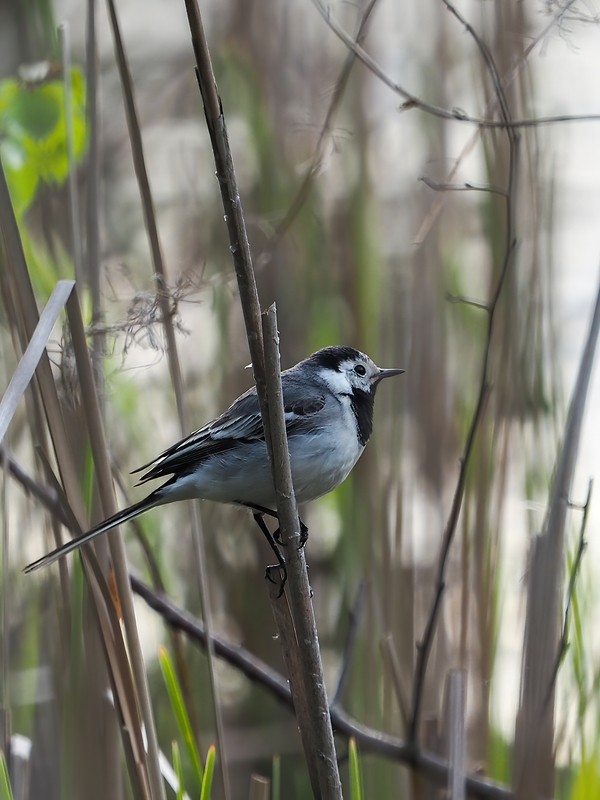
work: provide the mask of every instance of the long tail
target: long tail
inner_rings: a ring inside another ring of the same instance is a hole
[[[95,527],[60,546],[39,559],[27,565],[23,571],[27,573],[43,568],[85,544],[91,542],[94,538],[131,519],[143,513],[147,510],[161,503],[161,499],[157,496],[157,492],[153,492],[148,497],[108,518]]]

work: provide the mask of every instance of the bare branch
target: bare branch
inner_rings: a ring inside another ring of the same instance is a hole
[[[309,746],[305,749],[309,765],[315,761],[320,791],[322,798],[342,798],[342,793],[317,632],[304,552],[301,542],[299,518],[293,486],[286,431],[279,357],[279,339],[275,309],[273,304],[263,316],[263,334],[271,438],[273,474],[282,544],[286,549],[286,564],[289,590],[286,594],[297,638],[296,647],[301,690],[294,698],[296,706],[304,706],[298,723],[308,723],[308,730],[303,732],[303,741]]]
[[[448,302],[452,304],[461,304],[468,305],[473,307],[484,311],[489,312],[490,308],[488,304],[481,301],[474,300],[474,299],[452,294],[453,293],[447,292],[445,297]]]
[[[343,651],[342,664],[339,674],[336,688],[330,705],[335,705],[340,703],[356,642],[359,625],[361,619],[365,601],[365,587],[362,581],[359,586],[356,598],[350,615],[349,624]]]
[[[443,786],[447,785],[449,767],[447,761],[423,749],[360,723],[338,706],[331,706],[330,710],[331,720],[337,734],[347,739],[354,737],[364,753],[372,753],[381,757],[406,764],[424,775],[436,785]],[[290,688],[284,676],[240,645],[233,644],[215,633],[213,639],[215,654],[237,669],[250,680],[262,686],[292,711],[293,703]],[[130,575],[132,588],[147,604],[161,615],[167,624],[185,632],[192,640],[203,647],[207,644],[205,626],[188,612],[180,608],[167,597],[157,593],[137,577]],[[466,778],[467,793],[471,797],[486,800],[510,800],[513,796],[510,790],[478,776],[471,775]]]
[[[309,164],[304,177],[287,211],[277,226],[264,250],[257,259],[258,266],[262,267],[269,260],[274,249],[292,225],[305,203],[320,168],[325,143],[331,131],[332,123],[344,95],[356,57],[353,51],[349,51],[333,90],[332,97]],[[359,24],[355,38],[356,43],[361,44],[366,34],[368,22],[378,0],[369,0]]]
[[[444,192],[449,191],[459,192],[466,191],[475,191],[496,194],[506,197],[506,191],[502,188],[486,185],[480,185],[467,182],[463,184],[441,183],[436,182],[424,175],[419,177],[419,180],[434,191]]]
[[[482,118],[470,114],[459,108],[448,109],[423,101],[389,76],[383,69],[343,28],[334,18],[321,0],[311,0],[327,24],[335,34],[371,72],[395,93],[402,97],[404,101],[400,107],[400,111],[407,111],[415,108],[443,119],[475,125],[484,128],[517,129],[569,122],[600,121],[600,114],[566,115],[561,115],[523,119],[516,119],[504,118],[497,120]]]
[[[315,751],[320,794],[324,800],[341,798],[342,794],[322,668],[316,626],[312,606],[304,556],[298,549],[300,537],[299,522],[292,484],[283,408],[276,321],[273,307],[263,320],[269,339],[265,344],[261,322],[259,301],[240,197],[221,104],[219,99],[201,16],[195,0],[186,0],[186,7],[197,65],[197,75],[214,156],[243,312],[267,446],[272,466],[278,513],[283,542],[288,544],[288,569],[291,594],[292,616],[299,642],[299,658],[303,674],[303,684],[309,706],[308,718],[310,722],[309,734],[303,741],[310,740]],[[269,364],[269,391],[267,395],[267,359]],[[311,763],[311,754],[307,750],[307,760]]]
[[[409,734],[410,742],[416,742],[428,662],[433,642],[443,594],[445,589],[445,578],[450,550],[459,520],[466,485],[467,471],[490,391],[490,366],[496,315],[500,296],[515,253],[515,224],[516,187],[518,172],[518,143],[517,132],[508,123],[505,127],[508,144],[508,178],[505,198],[506,220],[504,261],[488,309],[488,323],[478,396],[466,439],[458,478],[442,542],[438,565],[433,602],[423,635],[418,647],[413,694],[413,711]],[[455,16],[463,23],[476,42],[492,78],[500,111],[504,122],[510,123],[510,109],[493,59],[487,48],[472,27],[466,23],[460,14],[452,9]]]

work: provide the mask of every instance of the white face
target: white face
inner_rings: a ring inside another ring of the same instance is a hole
[[[381,371],[367,355],[360,353],[357,357],[346,359],[340,363],[339,371],[324,369],[320,372],[333,391],[337,393],[349,393],[355,388],[367,393],[371,393],[379,380]]]

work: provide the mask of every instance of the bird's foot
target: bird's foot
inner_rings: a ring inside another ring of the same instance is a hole
[[[304,548],[307,542],[309,534],[308,528],[303,521],[299,518],[300,535],[300,539],[298,549],[301,550]],[[278,529],[273,533],[273,538],[276,543],[280,546],[286,547],[286,543],[282,541],[281,536],[281,532],[280,528],[276,528]]]

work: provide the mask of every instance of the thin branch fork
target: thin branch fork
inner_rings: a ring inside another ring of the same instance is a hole
[[[288,575],[290,583],[289,601],[297,636],[302,645],[298,647],[303,679],[300,683],[306,695],[309,730],[302,740],[312,748],[307,753],[307,764],[316,764],[318,796],[326,800],[341,800],[342,793],[316,629],[303,553],[299,552],[296,543],[300,541],[299,522],[291,477],[283,408],[276,320],[274,308],[265,316],[264,325],[269,337],[265,348],[258,295],[245,223],[221,102],[219,97],[201,16],[196,0],[185,0],[197,68],[196,73],[204,105],[205,116],[211,142],[246,329],[266,442],[272,466],[282,540],[288,544]],[[269,389],[267,393],[267,374],[264,363],[269,360]]]

